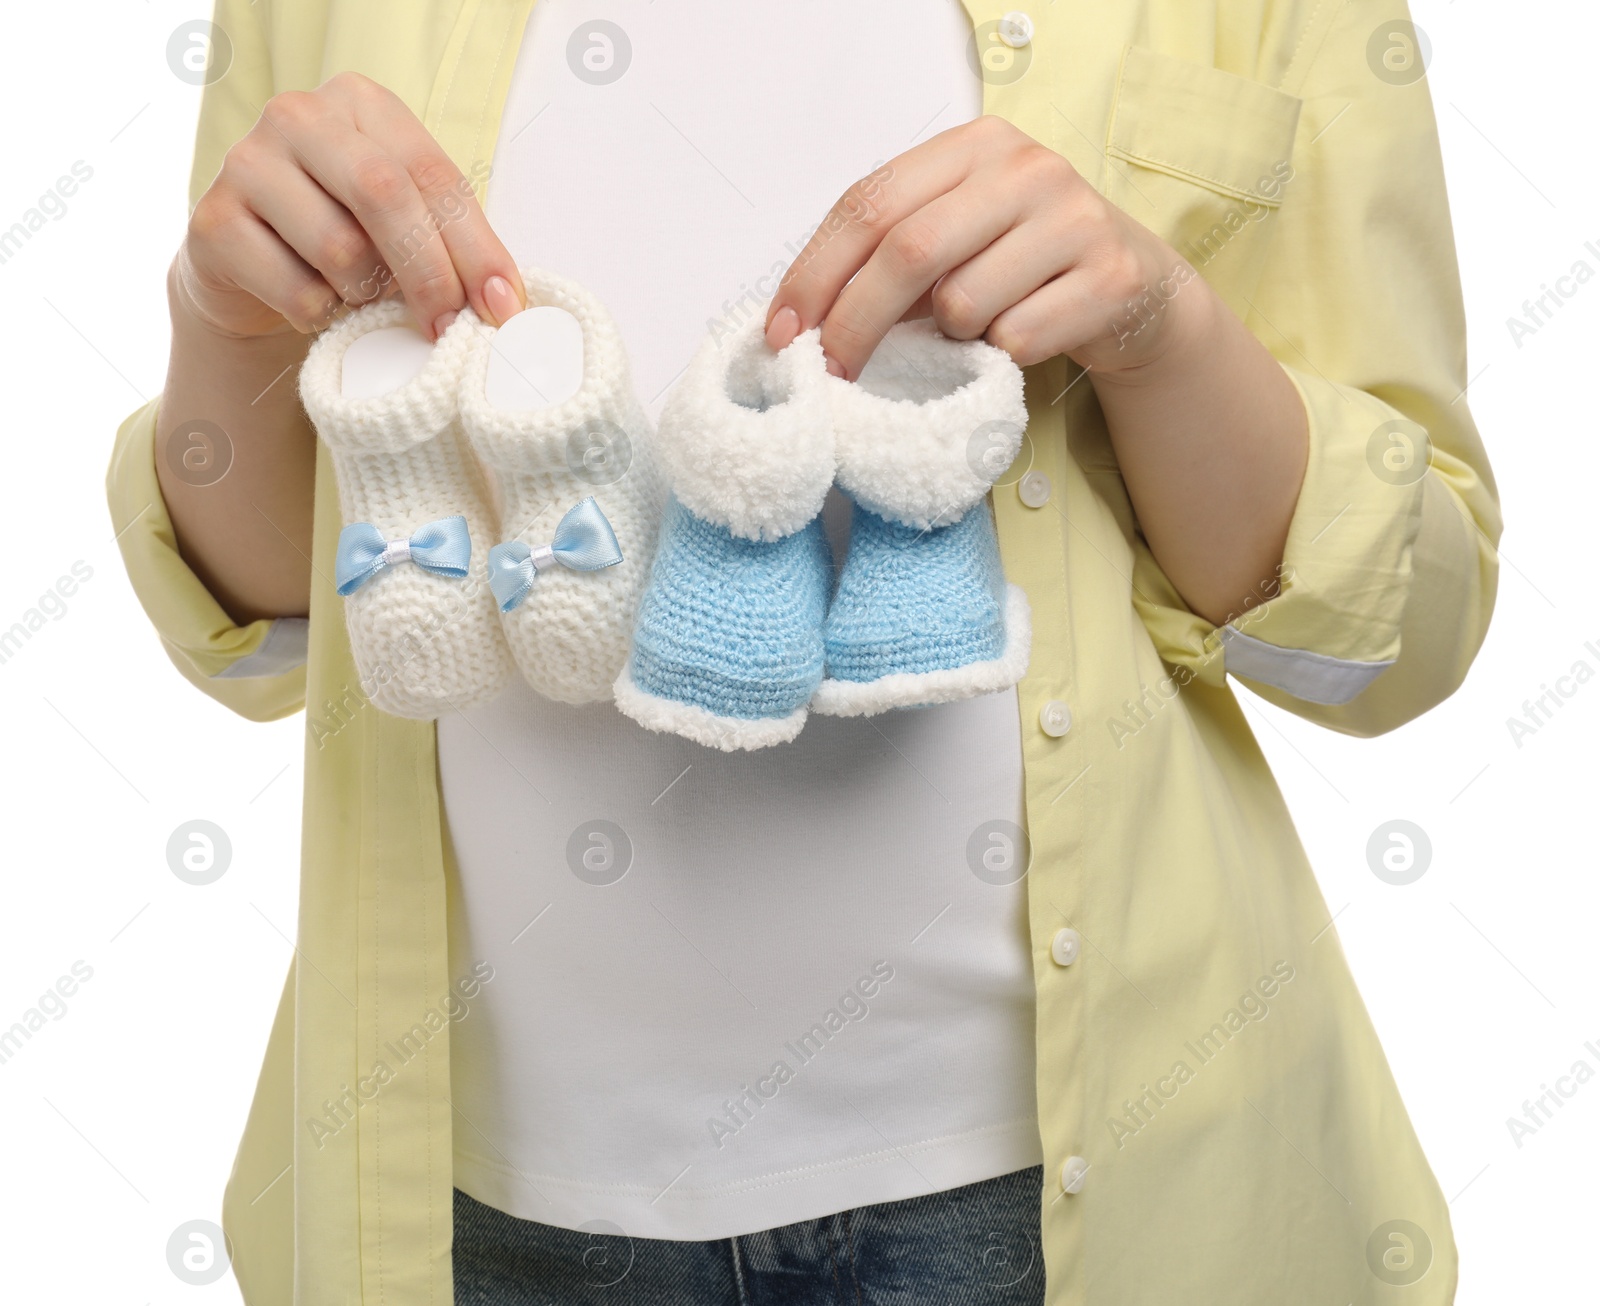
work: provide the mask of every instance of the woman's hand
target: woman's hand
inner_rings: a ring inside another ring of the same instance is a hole
[[[159,412],[157,474],[183,557],[235,622],[306,614],[310,600],[312,512],[316,443],[289,376],[309,347],[306,335],[327,325],[342,308],[401,293],[424,336],[432,340],[467,303],[495,326],[524,307],[518,267],[488,224],[467,180],[398,97],[360,74],[340,73],[315,91],[278,94],[268,101],[258,122],[226,155],[218,176],[197,204],[168,278],[173,344]],[[219,475],[195,481],[172,455],[173,441],[197,423],[224,433],[227,462]]]
[[[1135,513],[1153,554],[1191,609],[1219,626],[1277,593],[1281,560],[1308,456],[1308,420],[1299,392],[1269,351],[1171,247],[1099,195],[1065,159],[998,118],[986,117],[942,133],[884,165],[844,195],[786,274],[767,314],[767,341],[775,350],[817,324],[831,371],[854,381],[889,327],[903,318],[931,315],[944,334],[963,339],[984,338],[1026,366],[1063,354],[1088,370]]]
[[[466,303],[496,326],[524,306],[516,263],[492,231],[466,178],[397,95],[362,75],[345,71],[310,92],[287,92],[270,98],[255,126],[230,149],[214,182],[196,205],[169,281],[174,304],[223,337],[254,338],[293,331],[308,333],[324,327],[344,305],[358,305],[391,293],[402,293],[424,335],[433,340]]]
[[[997,117],[983,117],[935,136],[857,183],[840,199],[790,269],[768,312],[768,343],[779,349],[801,331],[821,323],[823,348],[835,373],[854,380],[889,327],[903,318],[931,316],[943,334],[960,339],[986,338],[1025,366],[1062,353],[1099,374],[1130,371],[1162,355],[1177,335],[1200,328],[1204,313],[1174,310],[1202,307],[1208,291],[1174,250],[1099,194],[1064,158]],[[1199,289],[1177,293],[1193,280]]]

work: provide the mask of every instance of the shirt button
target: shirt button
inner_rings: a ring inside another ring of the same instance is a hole
[[[1032,20],[1027,13],[1020,11],[1011,11],[999,19],[998,32],[1000,39],[1007,45],[1013,48],[1022,48],[1031,42],[1034,32]]]
[[[1049,501],[1052,490],[1051,480],[1047,474],[1041,471],[1034,470],[1025,474],[1018,483],[1018,492],[1021,503],[1030,508],[1041,508]]]
[[[1082,1156],[1071,1156],[1062,1164],[1061,1181],[1064,1192],[1068,1194],[1076,1194],[1082,1189],[1086,1175],[1089,1169],[1089,1163]]]
[[[1067,705],[1059,700],[1050,700],[1041,707],[1039,717],[1041,729],[1051,738],[1059,738],[1068,733],[1071,725],[1071,714]]]
[[[1052,959],[1060,966],[1071,966],[1079,957],[1081,940],[1078,933],[1070,928],[1062,928],[1055,935],[1052,944]]]

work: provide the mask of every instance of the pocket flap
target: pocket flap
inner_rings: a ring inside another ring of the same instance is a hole
[[[1132,45],[1125,52],[1109,127],[1108,152],[1115,157],[1209,187],[1216,191],[1267,206],[1281,204],[1281,190],[1266,195],[1261,188],[1264,172],[1291,159],[1301,102],[1298,97],[1205,64],[1180,59]]]

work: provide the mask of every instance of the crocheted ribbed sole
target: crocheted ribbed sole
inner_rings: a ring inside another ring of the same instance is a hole
[[[625,665],[613,687],[617,708],[642,726],[653,731],[677,734],[700,744],[727,752],[753,750],[787,742],[798,735],[808,716],[804,706],[784,717],[751,719],[720,716],[701,706],[662,698],[639,687],[630,674],[630,669]]]
[[[955,701],[1005,690],[1019,682],[1028,668],[1031,643],[1031,613],[1025,593],[1019,586],[1007,583],[1006,646],[999,658],[958,667],[918,673],[895,673],[864,682],[825,678],[813,696],[809,708],[819,714],[835,716],[870,716],[895,708]]]

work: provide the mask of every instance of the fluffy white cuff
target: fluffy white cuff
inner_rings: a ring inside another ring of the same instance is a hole
[[[775,356],[764,343],[764,321],[759,315],[729,337],[704,341],[664,406],[658,429],[657,450],[671,487],[684,506],[701,519],[727,527],[736,537],[774,541],[801,529],[817,516],[834,475],[834,450],[826,396],[821,383],[826,376],[817,329],[808,330]]]
[[[956,341],[941,334],[927,318],[894,325],[876,349],[860,378],[852,384],[829,376],[826,388],[831,405],[837,454],[839,483],[854,499],[877,514],[919,529],[955,522],[977,503],[1017,456],[1027,418],[1022,372],[1006,353],[982,341]]]
[[[802,707],[782,718],[745,719],[723,717],[695,704],[675,702],[644,691],[634,681],[626,665],[612,687],[618,709],[639,724],[655,732],[677,734],[700,744],[726,752],[750,751],[788,742],[799,734],[808,716],[807,707]]]
[[[488,403],[485,387],[495,334],[470,307],[463,310],[447,332],[469,342],[461,381],[460,410],[475,450],[491,466],[511,474],[564,473],[583,449],[568,449],[571,439],[637,431],[642,424],[642,410],[635,396],[623,342],[610,314],[594,296],[573,282],[536,268],[521,269],[529,306],[555,306],[571,314],[581,326],[583,352],[582,383],[576,394],[554,406],[533,412],[502,409]]]
[[[460,374],[470,340],[466,335],[447,333],[437,342],[420,373],[400,387],[380,396],[346,399],[341,392],[344,355],[357,338],[376,330],[414,323],[403,300],[389,299],[358,308],[323,331],[313,344],[299,374],[300,397],[321,438],[338,452],[399,454],[438,436],[455,418]]]

